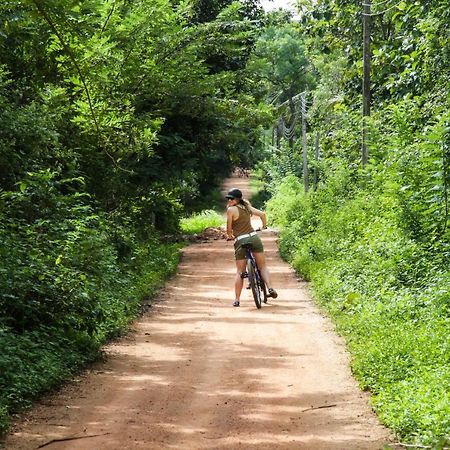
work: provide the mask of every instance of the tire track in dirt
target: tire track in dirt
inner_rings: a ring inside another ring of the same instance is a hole
[[[133,332],[123,339],[106,347],[107,359],[94,365],[90,370],[56,394],[44,399],[16,426],[6,440],[6,448],[18,450],[34,449],[53,440],[45,449],[249,449],[380,450],[390,439],[389,432],[381,426],[368,405],[368,397],[359,390],[350,373],[348,358],[341,339],[336,336],[328,319],[324,318],[311,301],[306,284],[298,280],[293,271],[278,255],[275,235],[268,230],[262,234],[270,270],[279,298],[257,311],[248,291],[244,293],[240,308],[232,308],[234,267],[232,243],[219,240],[190,245],[184,251],[177,275],[171,280],[149,312],[135,323]],[[227,180],[223,190],[238,186],[246,193],[249,184],[246,177]]]

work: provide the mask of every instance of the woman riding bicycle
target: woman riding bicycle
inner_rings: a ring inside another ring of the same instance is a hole
[[[268,270],[266,264],[263,246],[261,240],[251,225],[251,215],[259,216],[262,222],[262,229],[266,229],[266,215],[264,212],[252,207],[248,200],[243,199],[242,192],[238,189],[234,188],[229,191],[226,196],[228,202],[227,209],[227,240],[235,239],[234,243],[236,264],[237,271],[235,279],[235,299],[233,306],[240,306],[240,297],[243,286],[243,280],[242,275],[245,271],[246,265],[246,253],[245,244],[251,243],[256,262],[262,277],[268,288],[268,297],[277,298],[277,293],[272,287]]]

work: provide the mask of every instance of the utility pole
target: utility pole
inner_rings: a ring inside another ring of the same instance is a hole
[[[302,92],[301,99],[301,113],[302,117],[301,121],[302,125],[302,137],[303,159],[303,170],[304,188],[306,194],[309,190],[309,176],[308,172],[307,149],[306,125],[306,94]]]
[[[362,112],[362,152],[361,159],[363,167],[367,164],[368,160],[367,133],[367,117],[370,116],[370,104],[371,100],[370,83],[371,57],[371,50],[370,46],[371,34],[371,0],[363,0],[363,78],[362,95],[363,99]]]
[[[319,176],[318,169],[319,171],[318,165],[320,158],[320,147],[319,145],[320,141],[320,137],[319,132],[316,132],[315,141],[315,161],[314,180],[314,190],[317,189],[318,182]]]
[[[282,133],[281,127],[282,129],[281,119],[279,119],[277,124],[276,133],[276,145],[277,149],[280,149],[280,145]]]

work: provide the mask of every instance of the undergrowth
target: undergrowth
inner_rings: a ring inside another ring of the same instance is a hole
[[[61,194],[59,187],[74,180],[59,181],[50,171],[33,175],[21,191],[3,192],[0,199],[0,436],[7,430],[10,415],[27,406],[43,393],[53,388],[87,363],[97,357],[102,344],[124,332],[131,320],[139,314],[142,302],[154,296],[169,275],[175,271],[179,258],[179,244],[160,243],[158,232],[149,227],[145,230],[135,227],[132,219],[123,214],[119,217],[99,213],[89,196],[78,192]]]
[[[347,168],[337,167],[324,185],[305,195],[301,181],[294,176],[287,176],[274,190],[274,194],[268,205],[268,213],[274,224],[281,229],[280,248],[283,255],[304,278],[310,280],[315,297],[334,319],[338,330],[346,337],[352,356],[352,369],[362,388],[371,392],[373,406],[383,422],[402,438],[416,444],[435,445],[450,437],[450,281],[450,269],[444,258],[423,242],[414,239],[405,226],[399,197],[392,194],[385,186],[366,185]]]
[[[142,301],[152,298],[170,274],[175,272],[179,258],[178,245],[160,244],[155,240],[137,248],[133,258],[134,270],[130,266],[128,271],[116,271],[116,283],[100,283],[96,285],[98,299],[95,314],[95,323],[90,330],[81,330],[75,326],[71,327],[67,324],[36,325],[32,330],[17,331],[4,320],[0,323],[0,436],[7,431],[11,414],[29,406],[32,401],[70,377],[81,368],[98,357],[100,348],[107,340],[119,336],[125,332],[131,320],[138,315]],[[68,317],[73,322],[80,319]]]

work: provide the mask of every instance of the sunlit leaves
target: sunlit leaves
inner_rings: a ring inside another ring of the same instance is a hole
[[[304,46],[299,32],[292,26],[287,26],[283,27],[272,27],[267,29],[257,42],[255,48],[249,67],[262,82],[267,84],[267,88],[268,92],[274,91],[280,95],[279,102],[280,103],[307,89],[313,80],[312,72],[309,61],[306,56]]]

